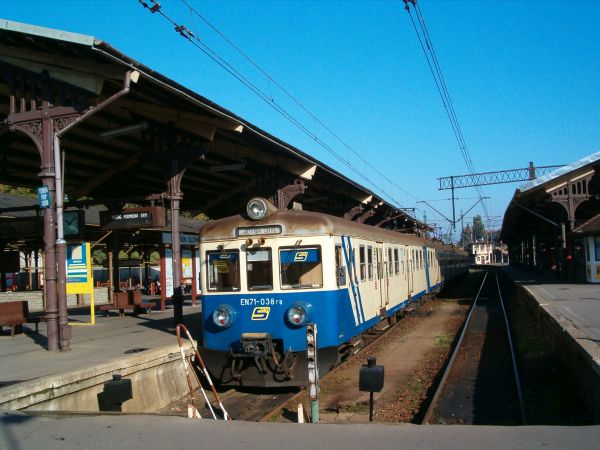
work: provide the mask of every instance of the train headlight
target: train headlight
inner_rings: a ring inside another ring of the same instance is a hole
[[[307,323],[310,309],[310,305],[298,304],[294,304],[287,310],[286,314],[286,318],[289,323],[290,324],[295,327],[302,327]]]
[[[247,213],[250,218],[254,220],[258,220],[264,218],[267,214],[268,210],[268,206],[266,200],[262,198],[257,197],[250,200],[247,205]]]
[[[226,328],[230,326],[233,322],[234,318],[234,312],[232,308],[228,305],[223,304],[218,307],[212,314],[213,321],[218,327],[222,328]]]

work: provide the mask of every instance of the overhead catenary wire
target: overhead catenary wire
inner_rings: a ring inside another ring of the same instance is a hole
[[[348,150],[357,157],[365,164],[386,180],[390,184],[416,200],[419,199],[408,191],[401,187],[373,165],[347,143],[336,133],[283,86],[274,79],[257,63],[223,33],[218,29],[191,5],[188,0],[181,0],[188,8],[211,28],[215,32],[222,38],[244,58],[251,64],[264,76],[268,79],[270,87],[272,83],[301,109],[311,117],[316,124],[318,124],[332,136]],[[272,102],[274,99],[270,91]]]
[[[229,73],[275,110],[318,144],[359,177],[389,199],[397,206],[401,207],[400,203],[389,193],[353,165],[337,151],[320,138],[304,124],[276,102],[271,93],[267,94],[205,43],[190,29],[178,23],[163,11],[162,6],[154,0],[137,0],[152,13],[157,13],[172,24],[176,32],[191,43],[222,68]],[[313,120],[325,129],[344,145],[344,147],[359,157],[364,164],[376,172],[383,178],[398,189],[410,196],[417,199],[414,195],[399,186],[361,156],[347,144],[315,115],[271,77],[229,39],[195,10],[186,0],[182,1],[190,10],[204,21],[259,70],[267,79],[281,90],[301,108],[311,116]]]
[[[475,169],[464,138],[447,86],[445,79],[430,36],[421,10],[417,0],[403,0],[405,4],[405,9],[408,13],[422,50],[424,54],[431,73],[434,79],[435,84],[447,114],[460,151],[468,170],[471,175],[475,173]],[[486,217],[489,216],[482,188],[476,185],[476,190],[484,211]],[[409,5],[413,5],[419,26],[415,22]]]

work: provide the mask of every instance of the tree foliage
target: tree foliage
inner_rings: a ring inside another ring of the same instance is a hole
[[[474,217],[473,222],[473,236],[476,241],[483,240],[485,236],[485,227],[480,215],[478,215]]]
[[[3,193],[13,195],[23,196],[33,198],[37,197],[35,190],[29,188],[21,187],[17,187],[1,184],[0,185],[0,193]]]

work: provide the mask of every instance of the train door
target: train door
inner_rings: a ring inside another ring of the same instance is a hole
[[[381,308],[385,308],[389,304],[388,281],[388,266],[386,266],[390,263],[386,261],[384,243],[378,242],[376,248],[375,246],[376,252],[377,270],[376,274],[377,278],[380,288],[380,304]]]
[[[429,292],[431,288],[430,269],[430,256],[428,248],[424,246],[423,248],[424,262],[423,260],[425,273],[426,283],[426,292]]]
[[[413,263],[412,252],[408,244],[405,248],[405,253],[406,275],[407,279],[408,293],[407,297],[409,298],[412,296],[414,285],[413,273],[414,271]]]

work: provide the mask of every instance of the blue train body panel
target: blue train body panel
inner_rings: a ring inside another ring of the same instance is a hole
[[[286,319],[286,310],[295,304],[307,305],[309,312],[308,322],[317,323],[319,347],[337,346],[359,333],[363,327],[355,324],[350,304],[350,298],[347,290],[335,290],[333,291],[298,292],[283,293],[277,292],[270,295],[261,294],[256,296],[235,294],[205,295],[203,303],[204,346],[213,350],[229,351],[231,346],[240,345],[241,333],[269,333],[272,339],[282,339],[286,351],[302,351],[306,349],[306,327],[294,327]],[[225,303],[234,310],[234,320],[230,327],[224,329],[216,327],[211,317],[216,308]]]

